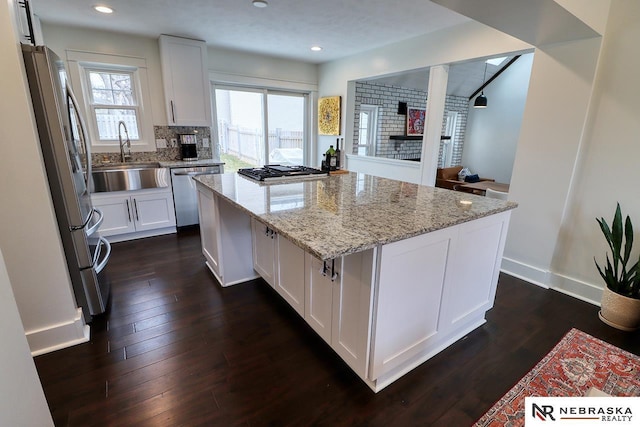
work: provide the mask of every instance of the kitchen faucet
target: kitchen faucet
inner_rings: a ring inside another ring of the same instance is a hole
[[[126,161],[131,159],[131,145],[126,125],[123,121],[119,121],[118,125],[118,129],[120,148],[121,160],[124,164]],[[124,127],[125,137],[126,135],[126,139],[123,143],[122,137],[121,128]],[[124,150],[124,146],[126,143],[128,150],[128,154],[125,155]]]

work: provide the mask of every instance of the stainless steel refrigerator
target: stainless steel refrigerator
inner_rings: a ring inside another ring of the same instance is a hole
[[[82,308],[85,319],[88,323],[93,316],[102,313],[106,310],[109,297],[109,282],[104,270],[111,252],[111,247],[108,241],[99,235],[97,231],[103,219],[102,213],[92,206],[90,194],[91,166],[90,143],[78,105],[68,83],[64,63],[54,52],[43,46],[22,45],[22,50],[47,177],[69,273],[78,306]]]

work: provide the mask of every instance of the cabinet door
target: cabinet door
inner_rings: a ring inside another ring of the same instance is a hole
[[[456,246],[455,256],[450,262],[448,277],[443,297],[441,322],[444,327],[455,328],[483,318],[486,311],[490,309],[493,305],[509,219],[509,212],[505,214],[494,215],[459,225],[459,238],[460,244]]]
[[[202,41],[162,35],[160,39],[160,50],[166,102],[167,117],[169,125],[190,126],[211,126],[211,112],[209,80],[207,68],[207,52],[206,43]]]
[[[276,235],[273,231],[263,224],[252,218],[252,237],[253,243],[252,247],[253,255],[253,266],[256,272],[268,283],[274,288],[276,281],[275,275],[276,271],[275,265],[276,261],[275,245],[276,239]]]
[[[135,228],[133,207],[128,194],[122,194],[96,193],[91,196],[93,205],[104,213],[104,219],[99,229],[99,234],[105,237],[134,232]]]
[[[331,345],[338,355],[362,378],[366,378],[369,352],[372,299],[371,285],[372,286],[374,250],[369,250],[343,257],[341,260],[336,260],[336,269],[340,272],[333,289],[333,303]]]
[[[382,246],[380,260],[377,302],[377,311],[373,337],[375,345],[369,378],[373,380],[399,366],[411,359],[427,352],[433,341],[437,340],[441,325],[439,321],[442,295],[449,251],[457,229],[451,227]]]
[[[333,291],[334,283],[331,279],[329,270],[328,275],[321,274],[324,267],[323,262],[309,254],[306,254],[305,265],[305,320],[327,343],[331,344]]]
[[[131,202],[133,205],[133,213],[135,217],[135,225],[136,231],[142,231],[175,226],[176,224],[172,196],[170,191],[163,191],[158,193],[140,194],[131,197]]]
[[[286,239],[278,235],[276,239],[278,248],[278,272],[275,290],[304,318],[305,290],[305,271],[304,267],[305,259],[305,253],[301,248],[293,244]]]
[[[198,204],[200,224],[200,230],[202,249],[204,255],[210,268],[221,282],[222,274],[219,259],[219,250],[217,230],[218,224],[218,220],[217,207],[215,202],[215,198],[212,191],[197,185],[198,193]]]

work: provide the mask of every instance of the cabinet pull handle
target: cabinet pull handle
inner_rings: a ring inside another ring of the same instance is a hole
[[[171,109],[172,121],[174,124],[175,122],[175,118],[174,103],[172,99],[170,102]]]
[[[338,274],[335,270],[335,259],[332,259],[331,273],[332,273],[331,277],[331,281],[333,282],[338,278]]]
[[[139,221],[139,216],[137,206],[136,199],[133,199],[135,215],[136,215],[136,221]]]
[[[126,202],[128,217],[130,223],[132,221],[130,207],[129,201],[127,198]]]
[[[331,259],[331,273],[330,278],[331,276],[331,281],[333,282],[338,278],[338,274],[335,270],[335,259]],[[323,266],[320,270],[320,274],[325,277],[328,275],[329,269],[329,268],[326,261],[323,261]]]
[[[320,271],[321,275],[323,276],[327,276],[327,269],[328,269],[326,261],[323,261],[323,266]]]

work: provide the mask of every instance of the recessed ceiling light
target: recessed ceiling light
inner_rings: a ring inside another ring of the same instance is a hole
[[[103,5],[97,5],[93,7],[95,11],[105,14],[110,14],[114,12],[114,9],[110,7]]]
[[[260,8],[264,8],[268,6],[268,2],[265,0],[253,0],[252,2],[253,6]]]
[[[313,51],[321,51],[323,48],[319,46],[312,46],[310,49]]]

